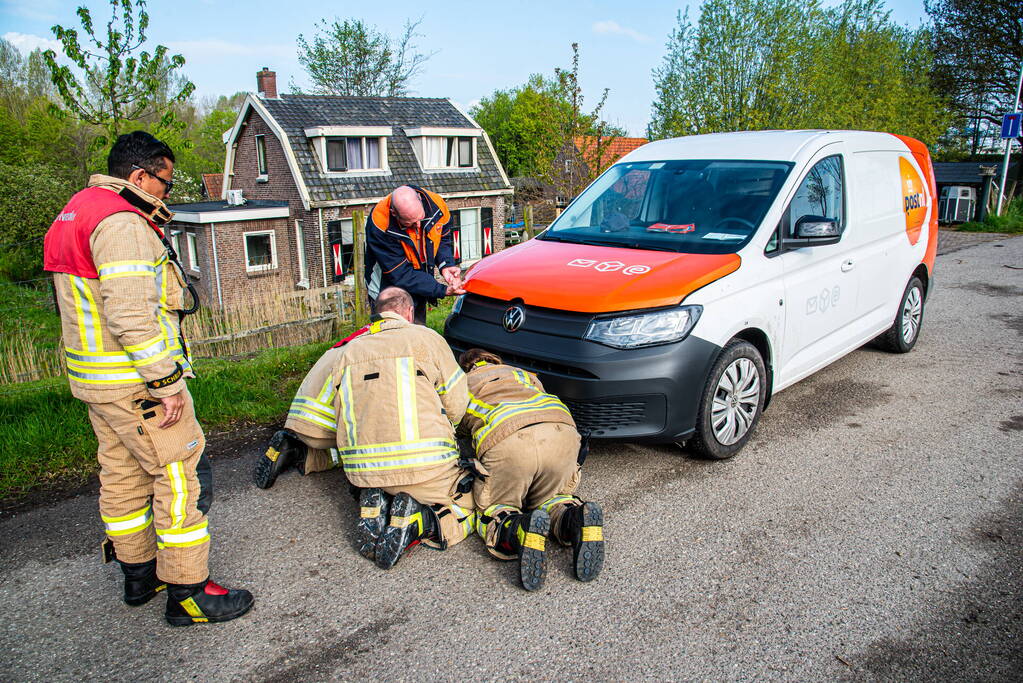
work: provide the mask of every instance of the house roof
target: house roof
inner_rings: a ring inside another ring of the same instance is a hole
[[[647,143],[649,139],[630,137],[614,137],[602,151],[601,158],[598,165],[600,171],[612,165],[622,157],[632,151]],[[581,136],[574,139],[575,146],[586,159],[588,163],[592,165],[590,157],[594,155],[598,144],[598,138],[591,136]]]
[[[232,221],[260,220],[274,218],[289,217],[289,205],[287,201],[258,200],[247,200],[242,204],[236,205],[230,204],[226,201],[209,201],[175,204],[167,205],[174,214],[171,222],[194,224],[199,224]]]
[[[933,162],[936,184],[945,185],[980,185],[984,182],[979,170],[981,166],[996,168],[996,183],[1000,172],[1000,163],[994,162]],[[1012,163],[1011,168],[1016,165]]]
[[[223,173],[204,173],[202,176],[202,181],[205,192],[205,196],[210,199],[220,198],[222,196],[223,180]]]
[[[256,100],[284,132],[296,162],[311,205],[322,206],[352,200],[384,197],[402,183],[419,185],[443,195],[462,193],[482,193],[490,191],[510,191],[510,186],[486,137],[478,138],[477,148],[478,172],[423,172],[405,130],[417,127],[479,129],[478,125],[446,99],[432,98],[398,98],[295,95],[284,94],[279,97]],[[315,155],[313,143],[306,135],[306,129],[320,126],[389,126],[392,132],[387,142],[389,175],[369,175],[347,177],[324,173]]]

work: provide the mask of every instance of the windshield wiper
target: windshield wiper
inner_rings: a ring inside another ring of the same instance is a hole
[[[605,246],[623,248],[628,248],[642,250],[662,251],[675,253],[679,253],[677,250],[670,247],[655,245],[647,245],[636,242],[620,242],[608,240],[592,240],[588,239],[582,244],[587,244],[599,246]]]
[[[555,236],[549,233],[547,233],[542,236],[539,236],[535,239],[539,239],[543,241],[551,241],[569,243],[577,244],[581,243],[579,240],[567,239],[563,237]]]

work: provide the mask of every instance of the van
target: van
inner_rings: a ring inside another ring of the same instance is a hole
[[[936,191],[929,153],[920,141],[888,133],[849,131],[761,131],[694,136],[649,143],[622,158],[587,187],[544,232],[532,240],[483,259],[467,271],[465,288],[446,323],[446,336],[455,352],[479,346],[539,375],[546,388],[565,400],[580,427],[600,439],[683,443],[709,458],[730,458],[746,444],[771,396],[872,340],[890,352],[907,353],[918,340],[937,249]]]

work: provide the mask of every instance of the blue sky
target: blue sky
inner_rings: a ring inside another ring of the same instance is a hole
[[[289,82],[307,83],[297,59],[295,41],[299,34],[311,35],[319,18],[358,17],[383,30],[398,34],[406,19],[421,19],[419,44],[424,52],[436,51],[412,86],[415,96],[448,97],[466,107],[495,91],[521,85],[531,73],[552,73],[555,66],[569,66],[572,42],[580,43],[582,87],[590,107],[595,104],[603,88],[611,88],[604,117],[625,127],[631,135],[643,135],[654,95],[651,70],[663,60],[665,42],[679,10],[691,4],[690,17],[696,17],[698,2],[643,0],[637,2],[567,1],[483,3],[477,2],[336,2],[250,0],[244,3],[215,0],[150,0],[150,44],[162,43],[186,57],[185,73],[196,85],[200,96],[213,96],[255,89],[255,73],[265,65],[278,72],[278,89],[287,93]],[[97,17],[108,12],[106,0],[0,0],[0,34],[23,50],[52,43],[51,25],[78,26],[75,7],[85,3]],[[895,21],[915,27],[926,19],[922,0],[887,0]]]

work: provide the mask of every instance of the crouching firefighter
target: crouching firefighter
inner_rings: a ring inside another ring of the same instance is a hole
[[[595,502],[585,502],[573,495],[579,483],[585,451],[569,411],[556,396],[546,393],[538,378],[531,373],[503,364],[499,356],[481,349],[469,349],[458,360],[466,374],[471,399],[461,427],[468,430],[486,476],[476,478],[473,493],[478,512],[477,529],[490,553],[501,560],[519,560],[521,582],[528,591],[542,587],[546,573],[546,538],[549,534],[560,544],[573,547],[573,571],[579,581],[591,581],[598,576],[604,561],[603,518],[601,507]]]
[[[273,435],[264,454],[257,457],[254,474],[255,482],[259,488],[269,489],[280,474],[294,465],[303,475],[337,468],[340,463],[337,445],[337,419],[334,407],[336,387],[331,374],[346,344],[368,330],[366,326],[338,342],[324,353],[305,376],[291,404],[284,427]]]
[[[375,306],[382,319],[371,324],[368,331],[347,343],[331,374],[337,390],[333,400],[338,420],[337,447],[345,475],[353,485],[362,489],[356,541],[361,553],[385,570],[391,568],[408,548],[420,542],[440,550],[456,544],[473,532],[475,518],[470,475],[461,467],[453,428],[464,414],[468,399],[464,375],[443,338],[428,327],[413,325],[414,305],[410,294],[394,286],[381,291]]]
[[[173,625],[227,621],[247,613],[254,601],[247,590],[226,590],[210,580],[207,563],[210,545],[207,516],[212,498],[212,477],[204,439],[185,380],[194,377],[180,326],[184,311],[184,289],[189,286],[174,251],[160,229],[172,215],[163,202],[172,187],[174,155],[166,144],[142,131],[119,136],[108,157],[108,175],[92,175],[87,188],[75,194],[47,232],[44,243],[44,268],[53,274],[72,395],[86,403],[97,440],[101,487],[98,505],[106,533],[104,560],[117,559],[124,573],[124,602],[135,607],[148,602],[160,591],[167,589],[166,620]]]

